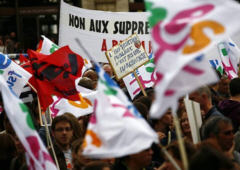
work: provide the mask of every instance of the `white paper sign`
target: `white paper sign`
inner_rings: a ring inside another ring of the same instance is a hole
[[[108,51],[106,53],[108,60],[111,65],[118,80],[122,78],[136,69],[145,63],[149,61],[149,60],[148,56],[143,47],[137,35],[135,34],[134,34]]]

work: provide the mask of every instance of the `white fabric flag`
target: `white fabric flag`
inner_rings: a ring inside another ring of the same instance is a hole
[[[234,42],[229,38],[225,40],[220,42],[218,45],[218,49],[219,51],[221,60],[226,74],[227,74],[229,79],[232,79],[238,77],[239,64],[240,60],[240,50]]]
[[[43,54],[49,55],[56,51],[56,50],[60,48],[60,47],[53,42],[43,35],[41,35],[41,36],[43,40],[40,41],[39,49],[37,49],[37,51]]]
[[[71,113],[76,117],[85,116],[83,115],[91,114],[93,111],[93,104],[97,94],[97,91],[90,91],[92,92],[84,93],[85,92],[79,93],[80,101],[74,101],[68,100],[64,98],[60,98],[55,96],[53,97],[54,101],[53,104],[50,105],[50,109],[52,117],[55,117],[63,114],[67,112]]]
[[[19,97],[24,87],[27,83],[29,79],[32,75],[10,59],[8,57],[6,54],[1,54],[0,52],[0,75],[3,77],[9,88],[15,96]]]
[[[98,73],[99,78],[98,83],[98,94],[96,100],[94,104],[94,112],[89,122],[84,142],[84,146],[83,155],[94,158],[107,158],[120,157],[132,154],[137,153],[151,147],[153,142],[158,142],[158,136],[152,129],[148,124],[142,117],[113,80],[98,66],[96,66],[96,70]]]
[[[0,86],[5,110],[8,117],[14,130],[15,130],[16,134],[24,147],[26,151],[26,152],[28,167],[31,170],[57,170],[57,169],[52,159],[43,143],[34,127],[30,114],[26,105],[24,105],[22,101],[17,97],[15,95],[11,89],[7,85],[3,77],[1,75],[0,78]]]
[[[189,92],[202,85],[189,80],[194,76],[199,76],[197,80],[199,80],[201,75],[209,74],[209,70],[206,70],[209,64],[199,69],[196,65],[192,63],[194,59],[203,57],[202,62],[203,62],[206,54],[222,39],[234,34],[238,32],[240,26],[237,22],[237,16],[232,17],[232,14],[235,13],[240,16],[240,5],[232,0],[227,1],[223,0],[205,1],[207,0],[198,0],[194,1],[190,0],[170,0],[166,1],[148,0],[146,3],[146,7],[151,13],[149,17],[149,23],[152,28],[152,39],[157,75],[156,99],[150,112],[152,117],[160,117],[166,110],[169,107],[173,108],[174,112],[176,111],[178,98],[181,96],[183,91]],[[174,86],[175,82],[181,81],[175,79],[181,79],[182,86]],[[164,105],[167,96],[170,100],[168,106]],[[180,76],[183,73],[190,76],[183,78]],[[183,90],[186,85],[191,87],[191,88]],[[211,81],[217,80],[213,76]],[[205,81],[206,84],[211,82]]]

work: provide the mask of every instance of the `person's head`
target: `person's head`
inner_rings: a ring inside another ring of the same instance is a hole
[[[233,132],[233,128],[231,120],[225,117],[221,116],[214,116],[212,117],[206,121],[202,127],[202,133],[203,139],[212,139],[216,141],[223,151],[228,151],[233,145],[234,136]]]
[[[168,109],[165,113],[160,119],[162,123],[169,127],[173,126],[173,118],[172,113],[170,109]]]
[[[168,109],[163,116],[159,119],[153,119],[152,121],[153,125],[153,129],[154,127],[155,131],[159,132],[158,131],[165,133],[167,129],[168,132],[169,128],[171,128],[173,125],[173,118],[172,113],[170,109]]]
[[[239,96],[240,94],[240,78],[235,78],[231,80],[229,85],[230,91],[231,96],[235,97],[233,96]]]
[[[218,84],[218,89],[217,90],[219,93],[220,94],[225,97],[228,97],[229,95],[229,83],[230,81],[226,75],[223,75],[220,80]]]
[[[192,139],[190,126],[186,110],[184,109],[178,112],[178,113],[180,120],[180,125],[184,135],[185,136],[189,139]]]
[[[90,162],[82,169],[85,170],[111,170],[110,165],[108,163],[101,161],[92,161],[94,162]]]
[[[206,86],[202,87],[193,92],[189,95],[189,99],[199,103],[200,105],[201,110],[203,110],[205,114],[211,109],[212,105],[211,97],[211,93],[210,89]]]
[[[183,169],[183,165],[181,159],[181,153],[179,149],[179,143],[175,141],[176,142],[171,143],[167,148],[167,150],[169,153],[173,158],[181,169]],[[195,147],[191,142],[184,140],[185,149],[186,149],[187,158],[188,160],[193,156],[196,151],[196,148]],[[166,165],[168,169],[169,170],[175,170],[174,166],[172,164],[168,159],[166,156],[164,164],[165,163]]]
[[[139,102],[133,102],[133,104],[135,107],[139,112],[146,121],[148,118],[148,111],[147,107],[143,104]]]
[[[98,77],[97,73],[92,69],[89,69],[85,71],[82,77],[87,77],[92,80],[94,85],[94,89],[95,89],[97,85]]]
[[[52,133],[56,142],[60,148],[65,150],[69,149],[72,140],[73,134],[73,128],[71,120],[66,116],[65,115],[61,115],[54,118],[52,122]]]
[[[79,85],[86,88],[93,90],[94,90],[95,86],[94,88],[94,83],[90,78],[86,77],[82,77],[79,82],[78,85]]]
[[[113,71],[110,65],[111,64],[107,64],[107,63],[102,66],[104,67],[102,67],[105,72],[111,77],[113,76]]]
[[[78,122],[80,125],[83,133],[84,135],[87,129],[88,124],[90,117],[91,114],[87,115],[86,115],[78,117]]]
[[[137,100],[136,98],[136,102],[139,102],[145,105],[146,105],[147,109],[150,110],[151,104],[152,103],[151,99],[147,96],[140,96]]]
[[[67,113],[62,114],[66,116],[71,120],[72,124],[72,128],[73,134],[72,141],[73,141],[79,138],[83,138],[84,134],[83,135],[83,130],[79,122],[78,123],[78,119],[71,113],[65,112]]]
[[[206,145],[204,145],[198,149],[195,154],[191,157],[189,165],[189,170],[234,170],[234,165],[233,163],[224,153],[220,152],[213,148]]]
[[[126,158],[126,163],[130,163],[130,162],[135,164],[138,167],[142,169],[146,167],[151,164],[153,152],[151,148],[147,148],[149,149],[146,149],[138,153],[130,155]]]
[[[0,134],[0,156],[1,168],[4,169],[10,169],[10,164],[12,159],[16,156],[17,156],[17,151],[14,140],[11,135],[10,135],[6,133],[2,133],[4,134]]]
[[[1,149],[0,156],[0,160],[3,160],[11,158],[17,155],[17,150],[13,137],[9,134],[5,133],[1,133],[3,134],[0,134],[0,151]]]
[[[74,141],[73,140],[71,148],[72,152],[72,162],[74,166],[75,169],[80,169],[86,165],[87,163],[91,161],[91,159],[88,159],[82,155],[82,152],[83,148],[82,150],[83,141],[82,139],[78,139]]]

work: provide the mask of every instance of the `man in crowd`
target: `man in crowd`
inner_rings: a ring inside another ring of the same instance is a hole
[[[215,116],[213,117],[212,117],[205,122],[202,127],[202,134],[203,140],[209,139],[219,147],[220,151],[224,152],[224,153],[228,154],[229,157],[240,165],[240,155],[238,152],[234,151],[233,152],[234,139],[234,135],[233,128],[231,120],[223,116]]]
[[[218,115],[222,115],[212,103],[211,94],[211,93],[210,89],[206,86],[205,86],[198,89],[190,94],[189,99],[199,103],[200,105],[201,110],[203,111],[203,115],[202,115],[204,120],[206,120],[211,117],[214,116]]]
[[[111,77],[113,77],[114,73],[113,75],[113,71],[110,65],[110,64],[107,63],[103,65],[103,70]]]
[[[71,148],[71,143],[73,135],[72,123],[70,119],[66,116],[65,115],[61,115],[54,118],[52,124],[52,132],[55,142],[54,148],[56,153],[57,159],[61,170],[71,169],[72,168],[71,161],[72,163]],[[53,155],[50,149],[50,153]]]
[[[233,123],[235,133],[237,131],[240,124],[240,78],[234,78],[236,79],[232,79],[229,86],[230,88],[230,92],[231,96],[230,99],[226,99],[223,101],[219,103],[219,108],[221,112],[222,113],[227,117],[231,119]]]

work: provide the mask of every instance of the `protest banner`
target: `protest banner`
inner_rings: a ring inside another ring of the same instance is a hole
[[[186,108],[188,119],[188,120],[190,126],[192,137],[193,143],[196,144],[201,141],[200,137],[200,133],[199,131],[202,124],[202,118],[200,108],[200,104],[191,100],[185,99],[184,98],[184,103]]]
[[[79,38],[83,42],[86,49],[91,52],[92,57],[94,57],[96,61],[101,62],[108,62],[105,55],[106,51],[131,35],[137,33],[139,36],[142,42],[141,42],[147,53],[150,54],[152,50],[151,51],[150,33],[147,18],[147,12],[110,12],[91,10],[83,9],[69,5],[61,0],[60,14],[59,37],[59,46],[69,45],[72,50],[82,56],[87,56],[83,50],[79,48],[74,38]]]

